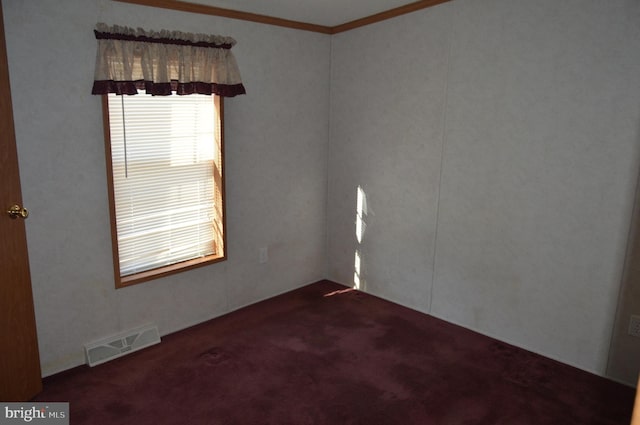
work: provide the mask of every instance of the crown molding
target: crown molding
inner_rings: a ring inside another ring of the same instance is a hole
[[[284,19],[270,16],[251,13],[205,5],[192,3],[176,0],[113,0],[120,2],[169,9],[186,12],[217,16],[278,26],[327,34],[331,34],[331,27]]]
[[[331,27],[331,34],[336,34],[389,19],[406,14],[441,4],[453,0],[421,0],[412,3],[362,18],[339,25]]]
[[[217,16],[283,27],[326,34],[336,34],[371,24],[447,2],[453,0],[421,0],[402,6],[332,27],[284,19],[276,17],[205,5],[176,0],[112,0],[120,2],[201,14]]]

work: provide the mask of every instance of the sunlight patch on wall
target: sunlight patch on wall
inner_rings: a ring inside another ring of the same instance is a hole
[[[367,213],[366,195],[361,186],[358,186],[357,191],[356,221],[356,237],[359,244],[361,244],[366,228],[365,217]]]
[[[360,278],[361,270],[361,266],[360,251],[356,249],[355,253],[354,266],[354,289],[361,289],[361,282]]]
[[[364,289],[364,280],[362,276],[362,253],[361,244],[362,244],[366,228],[366,223],[365,219],[367,214],[367,206],[366,195],[361,186],[357,186],[356,203],[356,209],[355,232],[358,245],[355,251],[354,258],[354,289],[360,290]]]

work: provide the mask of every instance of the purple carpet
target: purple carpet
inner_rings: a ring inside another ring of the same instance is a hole
[[[208,425],[295,424],[338,425],[357,424],[512,425],[629,424],[635,390],[420,313],[325,280],[251,306],[163,338],[162,343],[93,368],[79,367],[44,379],[44,390],[35,401],[70,401],[71,424],[171,424]]]

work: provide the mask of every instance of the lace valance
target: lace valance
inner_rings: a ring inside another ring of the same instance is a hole
[[[137,93],[138,89],[144,89],[148,94],[159,95],[168,95],[175,93],[180,95],[197,94],[213,94],[230,97],[246,93],[235,58],[230,49],[237,43],[233,38],[224,36],[186,33],[175,31],[148,31],[119,26],[108,26],[101,23],[96,26],[95,34],[98,44],[95,73],[92,94],[104,94],[111,93],[132,95]]]

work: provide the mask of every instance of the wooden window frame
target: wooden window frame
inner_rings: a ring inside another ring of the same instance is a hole
[[[110,130],[108,95],[102,95],[103,126],[105,145],[105,152],[110,219],[115,287],[121,288],[145,282],[200,267],[227,260],[225,185],[224,173],[225,169],[224,134],[224,101],[222,96],[212,95],[213,100],[217,112],[220,132],[219,148],[221,156],[220,160],[221,168],[218,179],[215,183],[219,188],[221,196],[221,207],[222,219],[220,224],[222,228],[222,235],[217,241],[218,246],[222,247],[221,251],[211,255],[199,258],[188,260],[125,276],[121,276],[120,270],[118,236],[116,220],[115,195],[114,186]]]

